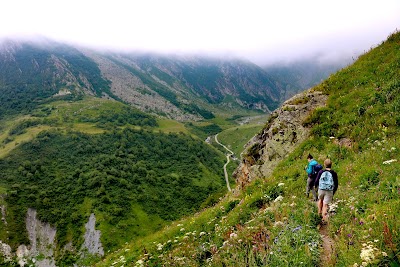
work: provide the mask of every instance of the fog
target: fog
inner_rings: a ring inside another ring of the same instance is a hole
[[[0,18],[0,37],[22,37],[27,38],[38,35],[59,41],[93,47],[129,51],[139,51],[165,53],[182,53],[242,57],[262,65],[283,61],[299,60],[303,58],[316,57],[321,61],[333,61],[344,58],[356,57],[360,54],[379,44],[400,26],[400,0],[373,1],[345,0],[328,1],[312,0],[294,1],[284,0],[278,1],[246,0],[213,0],[192,1],[188,0],[148,0],[144,1],[134,0],[129,1],[121,0],[108,1],[80,0],[4,0],[2,4],[2,14]]]

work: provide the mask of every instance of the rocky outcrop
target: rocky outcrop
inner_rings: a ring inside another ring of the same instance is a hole
[[[40,255],[43,259],[36,261],[35,265],[42,267],[55,267],[54,252],[56,248],[55,238],[56,236],[56,229],[52,227],[48,223],[44,223],[37,219],[37,214],[36,210],[32,209],[28,209],[26,220],[26,226],[30,243],[29,248],[24,245],[19,246],[17,252],[17,256],[19,260],[19,264],[23,267],[26,262],[26,258],[35,258]]]
[[[84,241],[83,248],[87,250],[89,254],[102,256],[104,255],[104,251],[100,239],[101,233],[99,230],[95,230],[96,220],[95,215],[92,213],[89,218],[89,220],[85,225],[86,231],[84,237]]]
[[[3,205],[0,204],[1,218],[1,222],[5,225],[7,225],[6,216],[6,207],[7,206]],[[3,201],[4,197],[3,195],[0,195],[0,203],[4,202]]]
[[[2,255],[4,259],[5,262],[10,262],[12,259],[12,252],[11,247],[7,244],[0,241],[0,255]]]
[[[7,244],[0,240],[0,256],[2,256],[4,262],[12,262],[15,257],[19,265],[20,266],[25,266],[31,262],[38,267],[56,267],[56,263],[54,256],[57,249],[56,234],[56,229],[49,224],[38,220],[36,210],[32,209],[28,209],[26,220],[26,225],[29,241],[29,245],[21,244],[15,253],[12,252],[12,248]],[[83,258],[90,255],[104,256],[104,250],[100,240],[101,232],[95,229],[96,221],[95,215],[92,213],[90,216],[88,221],[85,225],[86,231],[84,237],[84,243],[80,251],[75,253]],[[69,242],[64,248],[64,250],[75,251],[74,246]]]
[[[278,109],[273,112],[263,130],[248,142],[242,155],[242,161],[234,174],[234,176],[239,187],[243,187],[251,181],[258,177],[266,177],[270,175],[279,162],[295,149],[295,147],[306,139],[309,135],[310,129],[302,125],[304,120],[317,108],[325,105],[328,97],[320,92],[311,90],[306,91],[306,92],[296,95],[287,101]]]

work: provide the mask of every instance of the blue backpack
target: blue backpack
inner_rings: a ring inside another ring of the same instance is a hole
[[[319,171],[323,169],[321,168],[323,168],[321,164],[315,164],[317,165],[313,165],[312,168],[311,178],[315,180],[315,178],[316,178]]]
[[[334,183],[332,174],[328,171],[324,171],[321,175],[320,179],[319,180],[319,184],[318,188],[322,190],[324,190],[333,191],[334,187]]]

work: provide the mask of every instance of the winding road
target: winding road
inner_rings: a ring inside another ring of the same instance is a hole
[[[216,134],[215,137],[215,141],[220,145],[225,148],[228,152],[227,157],[226,155],[227,161],[223,167],[224,169],[224,173],[227,186],[228,190],[228,191],[232,191],[231,190],[229,182],[229,177],[226,168],[230,161],[230,157],[235,153],[232,151],[224,145],[218,141],[218,134]]]

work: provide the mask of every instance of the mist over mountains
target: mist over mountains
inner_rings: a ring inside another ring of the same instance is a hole
[[[227,61],[208,58],[190,57],[169,57],[158,55],[144,54],[102,53],[86,49],[81,49],[49,41],[43,43],[11,41],[3,41],[0,46],[0,78],[2,115],[8,113],[12,110],[29,109],[50,97],[63,96],[75,97],[81,95],[91,95],[110,98],[127,103],[143,111],[181,120],[208,118],[213,116],[209,108],[218,105],[228,108],[235,108],[255,110],[267,112],[276,108],[280,101],[281,86],[272,79],[264,70],[252,63],[238,60],[231,60]]]
[[[70,98],[85,95],[110,98],[129,104],[145,112],[164,116],[182,121],[213,118],[213,113],[221,109],[228,110],[252,110],[262,112],[271,112],[287,97],[312,85],[324,78],[338,67],[329,65],[319,66],[314,62],[298,63],[288,66],[275,65],[263,68],[246,60],[214,58],[206,56],[172,55],[152,54],[148,53],[108,52],[73,46],[39,38],[31,40],[3,40],[0,44],[0,115],[25,109],[29,110],[47,99],[61,96]]]

